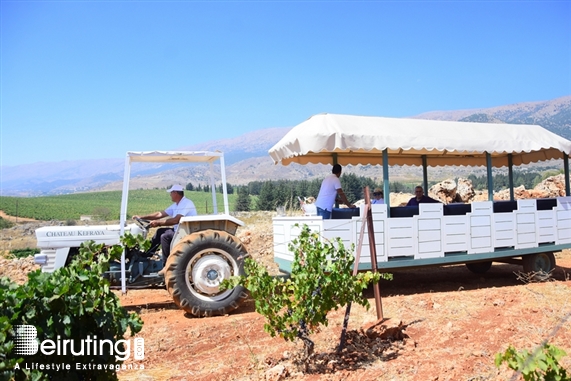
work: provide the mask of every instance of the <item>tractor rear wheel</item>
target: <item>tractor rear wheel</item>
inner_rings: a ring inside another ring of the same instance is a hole
[[[220,290],[220,285],[223,280],[231,277],[244,275],[244,260],[247,255],[246,250],[239,240],[232,235],[224,231],[212,230],[204,230],[185,236],[174,248],[165,265],[165,282],[168,290],[176,304],[190,314],[198,316],[224,315],[237,308],[249,296],[242,286],[227,290]]]

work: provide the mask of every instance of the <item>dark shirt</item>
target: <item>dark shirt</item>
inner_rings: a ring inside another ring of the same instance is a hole
[[[423,195],[420,201],[417,201],[416,197],[411,198],[408,202],[407,205],[408,206],[417,206],[421,203],[438,203],[440,202],[436,200],[429,197],[425,195]]]

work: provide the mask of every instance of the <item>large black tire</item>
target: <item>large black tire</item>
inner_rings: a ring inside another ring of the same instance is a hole
[[[249,296],[246,291],[241,285],[229,290],[220,291],[219,286],[222,281],[232,276],[244,275],[244,262],[247,252],[243,245],[233,236],[225,231],[211,230],[205,230],[188,235],[175,246],[165,265],[165,280],[167,289],[173,298],[176,305],[188,313],[197,316],[224,315],[238,308],[241,303]]]
[[[492,265],[492,261],[486,261],[484,262],[474,262],[466,263],[466,267],[472,272],[477,274],[481,274],[485,273],[490,269]]]
[[[531,273],[535,274],[534,279],[539,281],[543,281],[548,279],[550,275],[548,274],[555,268],[556,262],[555,257],[552,252],[546,252],[544,253],[530,254],[522,257],[523,267],[523,271],[526,273]]]

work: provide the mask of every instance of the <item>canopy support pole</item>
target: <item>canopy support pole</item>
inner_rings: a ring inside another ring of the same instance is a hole
[[[566,196],[571,196],[570,181],[569,157],[569,155],[565,153],[563,153],[564,159],[563,157],[564,165],[565,186],[566,192]]]
[[[128,153],[125,160],[124,177],[123,185],[121,206],[120,215],[120,238],[124,235],[125,230],[127,209],[128,199],[129,183],[130,179],[130,171],[131,161]],[[121,256],[121,286],[122,294],[126,294],[126,272],[125,253],[125,249],[123,246],[123,252]]]
[[[423,187],[425,194],[428,194],[428,182],[427,163],[427,159],[426,155],[422,155],[421,158],[422,158],[423,174]]]
[[[388,217],[390,217],[390,191],[389,176],[388,153],[388,149],[384,148],[382,155],[383,159],[383,192],[385,196],[384,198],[385,200],[385,204],[387,205],[387,209]]]
[[[225,196],[223,200],[224,206],[224,213],[228,215],[229,213],[229,204],[227,194],[227,183],[225,171],[225,167],[224,156],[220,156],[221,177],[222,183],[223,195]]]
[[[338,158],[337,153],[333,153],[332,155],[332,159],[333,163],[331,164],[335,165],[338,164]],[[339,207],[339,203],[337,202],[337,198],[334,200],[336,200],[335,204],[335,208],[337,208]]]
[[[514,201],[515,198],[514,193],[513,171],[513,159],[512,154],[508,154],[508,174],[510,193],[510,201]]]
[[[493,201],[493,185],[492,168],[492,164],[491,155],[487,152],[486,153],[487,176],[488,196],[488,201]]]
[[[216,195],[216,186],[214,176],[214,165],[212,161],[209,162],[210,175],[211,193],[213,205],[213,213],[214,215],[218,214],[218,209]]]

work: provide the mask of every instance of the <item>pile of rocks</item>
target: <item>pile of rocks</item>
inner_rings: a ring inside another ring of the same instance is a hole
[[[475,191],[470,180],[463,178],[459,178],[457,183],[451,179],[445,180],[431,187],[428,192],[429,196],[446,204],[459,202],[464,203],[470,203],[476,201],[483,201],[488,199],[487,191]],[[526,190],[524,185],[514,188],[514,195],[515,199],[545,198],[560,197],[565,196],[565,191],[564,174],[553,176],[546,179],[530,190]],[[494,200],[510,200],[510,192],[508,188],[494,193]]]
[[[450,179],[445,180],[431,187],[428,192],[429,197],[439,200],[445,204],[461,202],[462,203],[469,203],[475,200],[477,194],[473,187],[472,183],[469,179],[463,178],[458,178],[457,184],[454,180]]]
[[[549,177],[530,190],[526,190],[524,186],[520,186],[514,189],[514,195],[515,199],[545,198],[560,197],[565,196],[565,191],[564,174]],[[501,200],[509,200],[510,196],[508,188],[494,194],[494,199]]]
[[[39,266],[34,263],[34,257],[30,256],[22,258],[14,258],[5,254],[0,257],[0,277],[8,277],[13,281],[19,284],[24,284],[27,280],[27,274],[32,271],[39,269]]]

